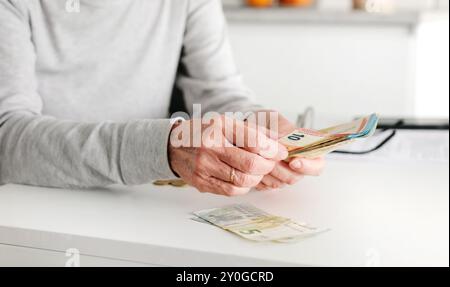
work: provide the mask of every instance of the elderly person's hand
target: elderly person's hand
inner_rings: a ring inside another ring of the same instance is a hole
[[[271,173],[263,177],[261,183],[256,186],[256,190],[263,190],[280,188],[286,185],[286,184],[291,185],[295,184],[305,176],[317,176],[321,174],[323,170],[325,165],[325,161],[323,157],[311,159],[305,158],[295,158],[287,162],[281,161],[277,163]]]
[[[325,166],[325,161],[323,157],[315,158],[313,159],[297,157],[298,158],[292,158],[286,161],[278,161],[270,174],[264,176],[260,184],[257,185],[256,190],[264,190],[284,187],[286,184],[291,185],[295,184],[305,176],[317,176],[321,174]],[[278,114],[277,137],[278,139],[294,131],[296,127],[285,118]]]
[[[250,127],[243,122],[221,116],[215,118],[207,125],[199,125],[192,122],[196,120],[187,121],[176,124],[172,130],[168,147],[169,158],[172,169],[187,183],[195,187],[201,192],[207,192],[229,196],[246,194],[252,187],[259,185],[263,177],[273,171],[275,166],[288,155],[286,148],[276,141],[269,138],[257,128]]]

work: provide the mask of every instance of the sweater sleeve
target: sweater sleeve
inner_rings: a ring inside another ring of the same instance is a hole
[[[102,186],[116,183],[129,184],[142,184],[158,178],[171,178],[175,177],[170,168],[167,156],[167,144],[172,124],[169,120],[139,120],[121,123],[111,122],[86,123],[62,120],[42,115],[42,100],[38,93],[35,71],[35,55],[26,13],[11,0],[0,0],[0,179],[0,183],[13,183],[57,187],[79,187]]]
[[[190,0],[183,46],[182,63],[184,68],[176,83],[183,92],[188,110],[192,112],[192,104],[201,104],[202,112],[213,111],[221,112],[252,111],[262,108],[254,103],[252,93],[243,83],[233,57],[228,37],[226,23],[220,0]]]

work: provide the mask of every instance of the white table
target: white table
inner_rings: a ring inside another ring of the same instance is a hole
[[[243,266],[268,266],[291,265],[300,266],[432,265],[449,266],[449,163],[400,163],[392,164],[359,161],[331,160],[323,177],[309,178],[294,186],[281,191],[253,192],[243,197],[229,198],[199,193],[190,188],[157,187],[150,185],[131,187],[115,186],[107,189],[81,190],[66,190],[10,185],[0,186],[0,265],[47,265],[64,266],[66,260],[65,251],[69,248],[77,248],[81,253],[81,265],[168,266]],[[289,217],[321,227],[330,227],[331,231],[304,240],[295,244],[257,243],[249,242],[215,227],[190,220],[192,211],[243,202],[252,204],[271,213]]]

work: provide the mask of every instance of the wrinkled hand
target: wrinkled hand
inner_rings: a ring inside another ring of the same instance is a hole
[[[321,174],[323,170],[325,165],[325,161],[323,157],[313,159],[301,158],[295,158],[287,162],[281,161],[277,163],[271,173],[263,177],[261,183],[257,185],[256,189],[259,190],[273,189],[280,188],[286,185],[286,184],[291,185],[295,184],[305,176],[317,176]]]
[[[290,159],[287,161],[280,161],[275,164],[274,168],[270,174],[264,176],[260,184],[257,185],[256,190],[263,190],[280,188],[286,185],[286,184],[291,185],[295,184],[305,176],[317,176],[321,174],[325,166],[325,161],[323,157],[315,158],[316,159],[302,158],[299,157]],[[296,127],[285,118],[279,114],[278,119],[278,139],[292,132]]]
[[[186,121],[173,126],[168,147],[169,158],[172,169],[187,183],[195,187],[201,192],[208,192],[228,196],[241,195],[246,193],[261,182],[262,178],[273,170],[276,164],[287,157],[287,149],[276,141],[269,138],[258,129],[249,127],[242,121],[230,120],[222,116],[214,119],[210,125],[201,125],[201,130],[195,129],[192,121]],[[245,137],[244,145],[237,147],[238,136],[236,134],[237,130],[244,131]],[[201,146],[194,146],[194,137],[201,131]],[[246,140],[250,138],[257,138],[256,143]],[[185,142],[180,146],[181,141]],[[226,132],[231,130],[233,133]]]

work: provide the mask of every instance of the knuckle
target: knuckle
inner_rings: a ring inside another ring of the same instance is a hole
[[[273,171],[276,166],[277,163],[275,161],[269,160],[265,160],[266,162],[267,168],[264,172],[266,173],[264,174],[267,174]]]
[[[256,180],[252,176],[242,173],[238,173],[236,177],[236,182],[234,183],[238,186],[243,187],[251,187],[256,185],[257,184]]]
[[[191,180],[192,185],[198,189],[200,191],[204,190],[203,189],[200,181],[198,177],[196,176],[194,176]]]
[[[224,188],[224,194],[227,196],[235,196],[236,194],[236,190],[235,188],[231,186],[228,186]]]
[[[199,149],[199,154],[200,156],[204,156],[208,155],[211,151],[211,148],[203,145],[197,149]]]
[[[210,162],[210,158],[208,152],[202,150],[198,155],[197,158],[197,166],[201,167],[208,166],[206,165]]]
[[[257,161],[255,157],[246,157],[244,161],[244,165],[245,171],[251,173],[255,173],[257,170],[258,165]]]
[[[236,175],[232,183],[238,186],[245,186],[247,180],[245,175],[241,173],[236,173]]]
[[[292,176],[287,179],[287,183],[290,185],[292,185],[298,182],[300,178],[298,177]]]
[[[232,151],[232,148],[230,147],[225,146],[217,149],[221,159],[226,162],[233,162],[234,158],[235,160],[235,155]]]
[[[240,195],[241,193],[239,189],[240,188],[238,188],[234,186],[228,186],[230,187],[226,187],[225,191],[225,195],[230,197]]]
[[[206,193],[207,192],[204,188],[200,187],[198,187],[197,190],[201,193]]]
[[[280,182],[272,182],[271,185],[272,188],[278,188],[282,187],[282,183]]]
[[[267,179],[263,181],[264,184],[270,188],[279,188],[277,187],[281,186],[281,182],[275,179],[271,178],[267,178]]]

